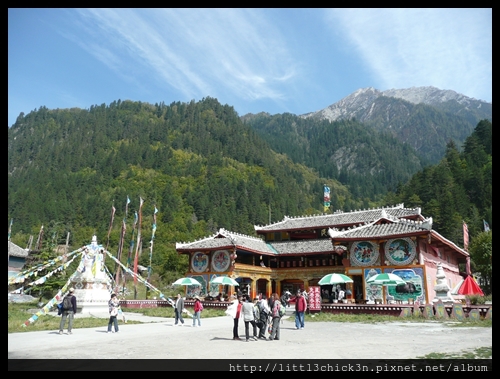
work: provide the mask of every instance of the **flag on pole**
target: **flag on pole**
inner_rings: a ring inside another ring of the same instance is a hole
[[[8,231],[8,241],[10,241],[11,235],[12,226],[13,222],[13,218],[12,220],[11,218]]]
[[[113,203],[112,208],[112,212],[111,216],[110,225],[108,230],[107,239],[106,250],[108,250],[110,234],[112,229],[112,225],[113,223],[116,210]]]
[[[131,240],[129,245],[129,249],[127,261],[127,267],[130,268],[132,264],[132,253],[134,249],[134,245],[135,231],[138,220],[138,214],[136,210],[134,217],[134,220],[132,233]]]
[[[330,207],[330,187],[324,185],[324,212],[327,212]]]
[[[483,219],[484,229],[485,232],[490,231],[490,228],[488,223]]]
[[[148,271],[148,278],[147,280],[149,281],[151,275],[152,265],[152,257],[153,245],[156,228],[156,215],[158,211],[158,210],[155,205],[153,216],[152,233],[150,244],[149,264]]]
[[[469,239],[469,233],[467,224],[464,221],[463,224],[463,230],[464,246],[464,250],[468,251]]]
[[[141,241],[141,234],[142,214],[142,207],[144,202],[142,198],[140,196],[139,217],[138,226],[137,243],[135,255],[134,260],[134,272],[135,276],[134,277],[134,283],[136,286],[137,282],[138,259],[138,258]]]

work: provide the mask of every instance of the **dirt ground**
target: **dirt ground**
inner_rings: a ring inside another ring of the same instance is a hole
[[[144,324],[126,324],[120,322],[120,333],[107,333],[107,319],[103,317],[103,326],[98,328],[74,329],[72,335],[59,335],[57,330],[16,333],[8,334],[8,351],[9,367],[26,367],[26,359],[48,360],[61,359],[87,360],[92,359],[132,360],[147,359],[175,360],[220,359],[246,360],[251,359],[322,360],[374,359],[382,360],[417,359],[431,353],[455,353],[482,347],[492,347],[492,328],[472,327],[452,327],[453,321],[437,321],[418,323],[395,322],[374,324],[324,322],[307,322],[303,330],[296,330],[292,316],[282,321],[280,341],[266,341],[262,340],[246,342],[244,322],[240,322],[239,331],[242,341],[233,341],[232,336],[233,319],[224,317],[202,319],[202,327],[193,328],[191,319],[186,317],[184,327],[175,326],[172,318],[144,318]],[[188,365],[196,366],[196,361],[189,361]],[[35,365],[41,361],[33,361],[29,364]],[[140,321],[141,315],[135,315]]]

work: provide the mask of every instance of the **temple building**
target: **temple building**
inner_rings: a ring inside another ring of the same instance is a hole
[[[238,290],[255,297],[261,294],[282,293],[287,290],[293,293],[299,289],[308,291],[312,287],[317,288],[319,280],[326,274],[339,273],[349,276],[354,282],[340,286],[321,286],[321,293],[330,295],[322,301],[332,301],[332,293],[341,288],[346,294],[346,301],[372,304],[378,301],[403,304],[417,302],[424,304],[430,303],[435,298],[436,272],[439,264],[443,269],[448,285],[452,288],[463,279],[459,272],[459,264],[466,264],[469,259],[469,253],[432,229],[432,218],[422,217],[420,208],[405,208],[403,203],[395,206],[301,217],[286,217],[281,221],[263,226],[254,226],[258,238],[221,229],[213,235],[194,242],[175,244],[178,254],[188,254],[190,259],[189,273],[185,274],[198,280],[203,287],[187,287],[187,296],[215,296],[223,291],[226,296]],[[394,273],[407,283],[394,286],[369,285],[366,280],[377,273]],[[210,284],[211,278],[223,275],[228,276],[239,282],[239,287],[222,287]]]

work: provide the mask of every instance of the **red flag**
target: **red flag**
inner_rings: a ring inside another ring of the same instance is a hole
[[[469,235],[467,223],[463,222],[463,230],[464,246],[464,250],[468,251],[469,239]]]

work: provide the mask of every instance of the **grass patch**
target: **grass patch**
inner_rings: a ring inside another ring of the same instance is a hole
[[[492,359],[492,347],[482,347],[475,349],[467,349],[462,351],[458,353],[451,353],[453,354],[445,353],[432,353],[422,356],[417,357],[417,359]]]

